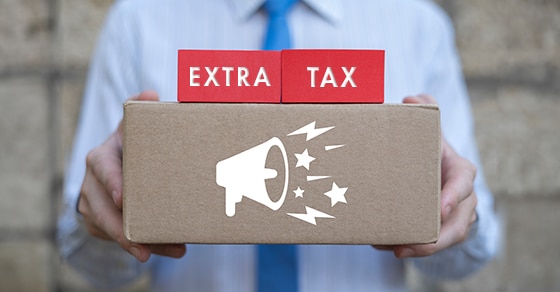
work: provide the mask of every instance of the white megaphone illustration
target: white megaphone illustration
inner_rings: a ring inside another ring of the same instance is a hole
[[[279,138],[275,137],[261,144],[221,161],[216,164],[216,183],[225,188],[225,211],[227,216],[231,217],[235,215],[237,203],[241,202],[243,196],[247,197],[266,206],[275,211],[281,207],[285,199],[287,191],[289,174],[287,154],[282,142]],[[269,169],[265,167],[267,157],[270,149],[276,145],[281,151],[283,157],[285,173],[283,190],[280,198],[276,201],[272,201],[267,192],[265,179],[277,178],[277,171],[273,169]]]

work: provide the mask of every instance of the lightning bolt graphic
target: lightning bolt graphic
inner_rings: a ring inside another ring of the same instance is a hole
[[[307,176],[307,181],[309,182],[323,179],[330,178],[330,176]]]
[[[287,213],[287,215],[289,215],[298,219],[302,220],[311,224],[316,225],[316,218],[336,218],[330,215],[314,209],[306,206],[305,205],[306,213]]]
[[[334,126],[332,127],[318,128],[317,130],[315,127],[316,122],[314,120],[313,122],[287,135],[290,136],[295,135],[306,134],[306,141],[308,141],[330,130],[334,128]]]
[[[340,148],[346,146],[344,145],[327,145],[329,146],[325,146],[325,151],[328,151]]]

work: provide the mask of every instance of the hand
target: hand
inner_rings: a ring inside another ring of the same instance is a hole
[[[441,179],[442,179],[441,202],[441,227],[439,240],[433,244],[411,245],[381,246],[374,246],[376,249],[393,251],[396,257],[401,258],[429,256],[463,241],[468,237],[470,227],[476,220],[476,210],[477,198],[473,188],[474,181],[476,174],[476,169],[474,165],[465,159],[459,156],[442,136]],[[403,102],[409,103],[436,104],[435,99],[430,96],[424,95],[417,95],[419,96],[406,97]]]
[[[177,258],[182,257],[186,251],[186,246],[181,244],[157,244],[147,245],[131,243],[123,234],[122,202],[122,120],[117,130],[101,145],[88,153],[86,161],[86,174],[82,185],[78,202],[78,210],[83,216],[88,232],[93,236],[103,239],[117,242],[120,246],[142,262],[146,262],[152,253]],[[147,100],[156,101],[160,99],[156,92],[145,91],[139,95],[131,98],[131,100]]]

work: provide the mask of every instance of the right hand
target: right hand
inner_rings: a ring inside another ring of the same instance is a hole
[[[88,153],[86,161],[86,174],[82,185],[78,202],[78,210],[83,217],[87,230],[91,235],[102,239],[116,242],[125,250],[142,262],[146,262],[152,253],[177,258],[182,257],[186,252],[186,246],[182,244],[142,244],[132,243],[124,236],[123,229],[122,206],[122,120],[117,130],[101,145],[95,148]],[[129,100],[140,100],[155,101],[159,100],[157,93],[150,91],[145,91]]]

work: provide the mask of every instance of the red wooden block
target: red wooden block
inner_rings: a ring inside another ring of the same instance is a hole
[[[178,102],[187,102],[262,103],[279,103],[281,90],[281,53],[277,51],[237,51],[215,50],[179,50],[178,55]]]
[[[282,103],[384,103],[384,51],[380,50],[283,50],[282,55]]]

